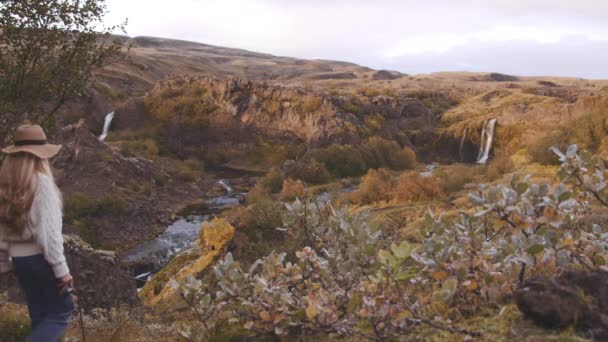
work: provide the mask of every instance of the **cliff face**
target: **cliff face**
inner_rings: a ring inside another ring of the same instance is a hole
[[[300,86],[279,86],[237,78],[221,79],[210,77],[179,77],[160,83],[143,99],[144,107],[131,103],[117,110],[113,130],[129,130],[152,123],[161,123],[162,129],[156,135],[167,137],[167,143],[175,152],[203,148],[228,155],[237,150],[242,158],[254,148],[259,138],[275,144],[302,144],[309,148],[323,147],[333,144],[357,144],[371,136],[379,136],[399,142],[403,146],[419,147],[413,140],[427,144],[439,117],[426,103],[417,98],[401,94],[382,94],[377,91],[370,93],[334,92]],[[437,101],[447,101],[440,97]]]

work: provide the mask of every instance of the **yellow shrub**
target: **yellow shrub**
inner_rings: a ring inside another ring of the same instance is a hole
[[[268,100],[264,100],[262,104],[263,107],[266,112],[271,114],[279,112],[281,108],[281,103],[273,100],[267,99]]]
[[[498,152],[490,162],[486,170],[486,175],[488,179],[492,181],[497,179],[507,173],[511,172],[516,167],[511,159],[510,155],[504,152]],[[547,151],[551,154],[553,152]]]
[[[122,153],[127,156],[131,156],[142,157],[148,159],[155,159],[159,153],[159,149],[155,140],[148,138],[141,140],[140,139],[125,141],[120,142],[120,148]]]
[[[191,182],[198,180],[204,175],[204,165],[201,161],[190,159],[184,161],[178,160],[173,161],[174,170],[177,178],[184,181]]]
[[[281,196],[282,201],[292,201],[297,198],[302,199],[306,196],[306,192],[304,184],[301,180],[293,180],[289,178],[283,181]]]
[[[436,176],[441,179],[445,193],[450,194],[462,190],[465,185],[474,181],[479,174],[483,167],[484,166],[467,166],[460,164],[455,164],[453,165],[445,166],[435,173]]]
[[[379,170],[372,169],[364,176],[358,189],[346,197],[354,203],[359,204],[370,204],[382,201],[391,201],[391,195],[394,183],[388,170],[382,169],[377,169]]]
[[[320,108],[322,104],[322,100],[320,98],[316,97],[307,97],[302,101],[301,108],[302,112],[307,113],[314,112]]]
[[[381,92],[379,89],[375,88],[367,87],[362,88],[358,89],[358,93],[364,96],[369,97],[373,97],[377,96],[381,94]]]
[[[399,178],[394,188],[393,195],[394,199],[401,201],[406,201],[410,202],[417,201],[427,201],[440,199],[444,196],[443,189],[443,185],[440,179],[432,176],[428,177],[424,177],[414,172],[408,172],[402,174]]]

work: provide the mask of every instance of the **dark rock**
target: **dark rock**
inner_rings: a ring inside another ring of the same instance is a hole
[[[519,81],[519,78],[514,76],[497,73],[492,73],[481,76],[475,76],[470,79],[474,81],[491,82],[514,82]]]
[[[131,98],[127,103],[115,110],[115,116],[112,123],[112,128],[116,130],[131,129],[137,129],[142,127],[145,121],[146,117],[146,111],[143,97]]]
[[[525,317],[544,327],[558,329],[574,326],[580,331],[591,336],[596,340],[608,340],[608,286],[608,273],[603,271],[586,272],[582,271],[571,271],[554,278],[538,277],[527,280],[515,293],[515,300],[519,309]]]
[[[401,73],[397,71],[387,70],[379,70],[372,75],[372,79],[377,80],[392,80],[400,78],[407,75]]]
[[[104,96],[94,89],[90,91],[89,97],[85,106],[87,125],[93,128],[93,132],[97,134],[101,134],[105,117],[111,110],[110,106]]]
[[[545,81],[541,80],[537,82],[539,85],[549,87],[560,87],[559,85],[555,83],[550,81]]]
[[[322,80],[341,79],[355,79],[358,77],[354,74],[352,73],[324,73],[322,74],[318,74],[310,76],[309,79],[314,80]]]

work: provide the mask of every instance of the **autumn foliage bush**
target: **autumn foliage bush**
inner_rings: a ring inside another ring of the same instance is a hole
[[[463,189],[465,185],[475,181],[482,173],[483,166],[474,165],[476,166],[458,164],[449,165],[443,166],[438,170],[434,172],[435,176],[440,179],[443,184],[443,189],[446,194],[451,194]]]
[[[420,174],[413,172],[407,172],[402,174],[396,182],[393,192],[393,198],[398,201],[406,202],[425,201],[430,201],[439,199],[444,196],[443,188],[444,186],[439,178],[431,176],[421,176]]]
[[[381,202],[389,202],[393,201],[402,202],[409,202],[430,201],[439,199],[444,196],[443,188],[443,184],[440,179],[430,176],[426,177],[422,176],[415,172],[405,172],[395,179],[391,172],[385,169],[371,169],[362,179],[359,188],[355,191],[345,196],[346,201],[356,204],[371,204]]]
[[[303,199],[306,197],[306,190],[304,185],[301,180],[293,180],[290,178],[283,180],[281,195],[281,200],[286,201],[293,201],[298,198]]]
[[[392,178],[390,172],[384,169],[377,169],[379,170],[372,169],[363,177],[357,190],[350,194],[346,194],[346,198],[353,203],[360,204],[370,204],[385,201],[387,202],[392,200],[395,182]]]

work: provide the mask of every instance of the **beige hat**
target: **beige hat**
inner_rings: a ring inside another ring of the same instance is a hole
[[[2,149],[2,152],[9,154],[17,153],[21,152],[30,153],[42,159],[47,159],[51,158],[57,154],[61,148],[61,145],[48,144],[46,136],[42,128],[38,125],[22,125],[17,128],[15,134],[15,144]]]

